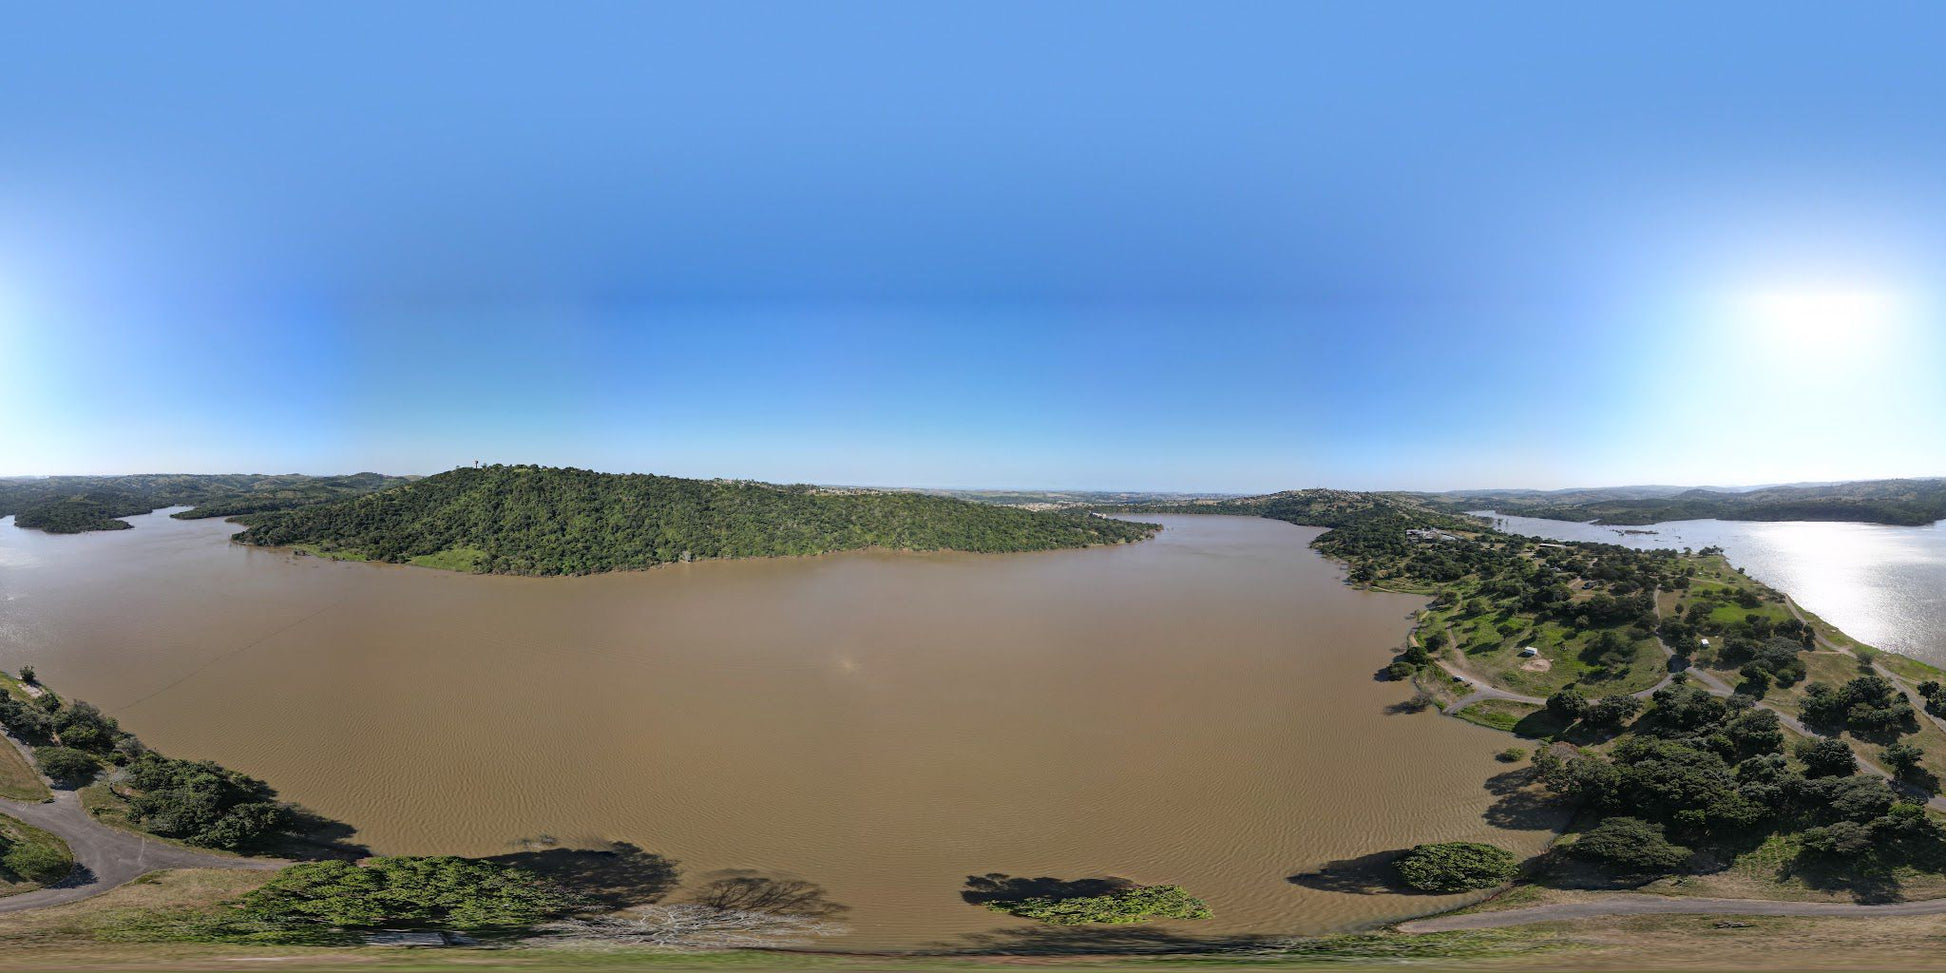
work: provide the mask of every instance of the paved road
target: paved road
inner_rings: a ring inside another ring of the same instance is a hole
[[[1801,916],[1905,916],[1946,914],[1946,899],[1868,905],[1852,903],[1670,897],[1643,895],[1633,895],[1477,913],[1438,916],[1400,923],[1396,928],[1406,933],[1428,933],[1495,928],[1541,922],[1611,916],[1659,914]]]
[[[56,789],[54,801],[35,803],[0,798],[0,812],[59,836],[72,850],[77,866],[67,879],[50,887],[0,898],[0,914],[71,902],[98,895],[152,871],[177,868],[275,869],[289,863],[272,859],[230,857],[196,851],[99,823],[83,808],[76,791]],[[27,757],[25,748],[8,736],[4,745],[18,746]]]

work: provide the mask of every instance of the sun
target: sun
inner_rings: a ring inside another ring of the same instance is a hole
[[[1886,352],[1904,315],[1903,303],[1891,294],[1870,290],[1806,289],[1767,291],[1750,295],[1741,302],[1738,316],[1746,339],[1775,354],[1815,364],[1816,360],[1849,359]]]

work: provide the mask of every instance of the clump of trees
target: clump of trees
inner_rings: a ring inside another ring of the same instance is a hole
[[[1576,839],[1565,851],[1569,856],[1598,865],[1610,873],[1625,877],[1655,877],[1683,869],[1691,859],[1691,849],[1669,842],[1662,825],[1627,816],[1605,818]]]
[[[1805,686],[1800,716],[1806,724],[1830,732],[1848,731],[1868,739],[1889,739],[1918,730],[1915,711],[1891,680],[1875,674],[1864,674],[1838,686],[1813,681]]]
[[[1642,702],[1630,695],[1611,695],[1591,700],[1575,687],[1567,687],[1551,695],[1546,702],[1546,710],[1564,724],[1570,725],[1578,723],[1589,730],[1604,734],[1618,732],[1641,711]]]
[[[45,692],[30,703],[0,692],[0,723],[19,738],[35,744],[34,756],[42,771],[59,784],[76,787],[92,783],[105,768],[120,768],[112,784],[126,800],[130,822],[148,832],[200,846],[236,851],[259,850],[282,842],[318,821],[282,800],[266,782],[208,761],[176,760],[151,751],[110,717],[88,702],[64,700],[52,692]]]
[[[1054,925],[1074,925],[1091,923],[1124,924],[1144,922],[1161,919],[1196,920],[1211,918],[1212,914],[1206,903],[1175,885],[1133,885],[1093,895],[1067,896],[1041,896],[1018,899],[995,899],[983,903],[990,910]]]
[[[1805,740],[1787,751],[1778,715],[1742,695],[1721,699],[1692,686],[1676,685],[1655,692],[1650,708],[1606,755],[1586,751],[1567,759],[1545,750],[1534,761],[1541,781],[1552,792],[1598,813],[1602,820],[1565,851],[1567,855],[1600,865],[1620,877],[1639,878],[1683,870],[1693,848],[1732,849],[1748,837],[1773,832],[1802,832],[1805,855],[1856,853],[1863,847],[1885,862],[1903,860],[1941,837],[1935,824],[1880,777],[1859,775],[1856,754],[1840,739]],[[1922,754],[1902,754],[1916,767]]]
[[[94,756],[75,748],[55,745],[37,747],[33,753],[41,771],[58,784],[70,787],[78,787],[91,783],[102,767]]]
[[[528,871],[488,861],[447,856],[375,857],[357,864],[336,860],[297,864],[281,870],[272,880],[244,896],[239,904],[244,913],[267,923],[361,929],[453,929],[471,931],[521,930],[567,915],[580,904],[577,897]]]
[[[154,753],[144,753],[128,765],[123,782],[135,791],[128,799],[129,818],[146,831],[205,847],[235,850],[258,848],[287,835],[299,821],[294,807],[276,799],[276,792],[265,782],[209,761],[193,761],[168,758]]]
[[[1512,853],[1491,844],[1472,842],[1425,843],[1414,847],[1395,861],[1395,869],[1401,882],[1416,890],[1437,894],[1454,893],[1495,887],[1509,882],[1518,874],[1519,862]]]

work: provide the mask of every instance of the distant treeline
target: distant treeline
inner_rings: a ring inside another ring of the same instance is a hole
[[[171,506],[191,506],[195,508],[174,515],[179,518],[225,517],[279,510],[362,494],[407,482],[412,478],[366,473],[335,476],[236,474],[145,474],[118,476],[70,476],[0,479],[0,517],[14,514],[16,526],[56,533],[127,529],[130,525],[119,519]]]
[[[806,555],[861,548],[995,552],[1043,550],[1135,541],[1150,537],[1157,527],[1072,512],[1031,511],[909,492],[828,491],[813,487],[522,466],[458,469],[367,496],[242,519],[252,526],[236,540],[257,545],[306,547],[323,554],[464,568],[478,572],[537,575],[584,574],[705,558]]]
[[[1503,514],[1619,525],[1638,525],[1669,521],[1704,519],[1755,521],[1841,521],[1904,525],[1927,525],[1946,518],[1946,479],[1864,481],[1831,485],[1775,487],[1736,492],[1695,489],[1662,496],[1600,496],[1598,491],[1584,491],[1571,502],[1561,502],[1545,494],[1530,493],[1442,495],[1427,498],[1429,502],[1451,509],[1493,509]]]

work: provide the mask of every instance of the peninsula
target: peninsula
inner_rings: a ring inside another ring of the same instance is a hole
[[[250,527],[235,538],[245,544],[286,547],[333,558],[395,562],[483,573],[538,575],[587,574],[701,559],[808,555],[868,548],[1014,553],[1146,540],[1160,528],[1075,510],[1043,511],[984,504],[915,492],[775,485],[741,480],[702,480],[640,474],[607,474],[572,468],[497,465],[457,469],[367,495],[242,519]]]

